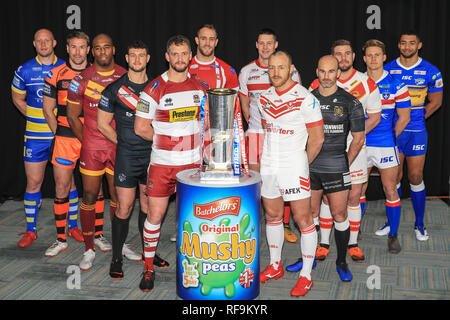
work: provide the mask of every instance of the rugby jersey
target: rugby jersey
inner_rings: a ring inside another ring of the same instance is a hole
[[[237,76],[236,71],[232,67],[222,60],[216,57],[212,61],[206,62],[200,62],[195,55],[190,62],[189,67],[189,73],[193,76],[197,76],[208,85],[208,88],[227,88],[237,90],[239,89],[239,85]]]

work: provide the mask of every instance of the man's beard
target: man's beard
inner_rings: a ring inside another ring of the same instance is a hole
[[[199,50],[202,55],[206,57],[210,57],[214,56],[214,50],[210,50],[209,54],[206,52],[200,47],[199,46]]]
[[[130,67],[128,68],[134,72],[138,73],[143,72],[146,68],[146,66],[141,67],[140,69],[136,69],[136,68],[130,66]]]
[[[171,64],[171,67],[177,72],[181,73],[186,71],[188,67],[188,64],[185,64],[181,67],[177,67],[177,65],[175,64]]]

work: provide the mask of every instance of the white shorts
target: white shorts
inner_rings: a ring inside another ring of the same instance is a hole
[[[370,168],[375,166],[380,169],[385,169],[395,167],[399,165],[398,152],[396,145],[395,147],[367,147],[367,167]]]
[[[276,168],[265,166],[261,166],[260,174],[262,179],[261,196],[267,198],[272,199],[282,197],[284,201],[293,201],[308,198],[311,196],[311,191],[308,162],[303,165],[296,165],[290,168]]]
[[[360,184],[364,183],[368,181],[367,166],[367,152],[365,144],[360,151],[358,155],[353,162],[350,167],[350,172],[352,183],[353,184]]]

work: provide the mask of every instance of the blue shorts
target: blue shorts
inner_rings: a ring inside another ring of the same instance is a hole
[[[404,131],[398,136],[396,141],[398,148],[399,153],[403,153],[407,157],[423,155],[426,154],[427,148],[427,139],[428,135],[426,130],[416,132]]]
[[[50,151],[53,139],[37,139],[25,138],[24,147],[24,162],[40,162],[49,160],[50,156]]]

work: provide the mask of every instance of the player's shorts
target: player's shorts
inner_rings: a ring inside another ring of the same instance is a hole
[[[81,142],[77,138],[71,137],[55,136],[54,142],[52,148],[52,158],[51,163],[55,166],[63,168],[72,170],[75,168],[77,160],[80,158]]]
[[[48,161],[50,157],[50,152],[53,139],[34,139],[25,137],[24,144],[24,162],[37,162]]]
[[[112,148],[108,150],[88,150],[82,147],[80,155],[80,173],[91,176],[100,176],[107,173],[114,176],[114,167],[116,155],[116,148]]]
[[[245,144],[246,142],[246,150],[247,158],[249,162],[249,164],[260,164],[264,141],[264,133],[247,132],[245,137],[246,139]]]
[[[413,156],[417,156],[426,154],[427,148],[427,141],[428,135],[426,130],[418,132],[404,131],[396,138],[396,143],[398,147],[398,151],[408,157]]]
[[[368,168],[375,167],[382,169],[386,169],[398,166],[399,162],[397,150],[397,147],[368,147],[366,148],[367,152],[367,163]]]
[[[351,189],[351,177],[349,172],[341,173],[326,173],[310,172],[311,188],[313,190],[323,190],[323,193],[326,194],[333,193],[345,190]]]
[[[290,168],[284,168],[282,169],[265,166],[261,166],[260,174],[262,179],[261,192],[261,196],[265,198],[272,199],[282,197],[284,201],[293,201],[308,198],[311,196],[309,169],[307,162],[303,165],[297,163]]]
[[[146,194],[151,197],[168,197],[175,193],[176,189],[176,174],[184,170],[191,169],[199,168],[199,163],[195,164],[192,164],[180,166],[167,166],[154,164],[150,164],[146,189]]]
[[[115,163],[114,172],[114,184],[119,187],[126,188],[135,188],[137,184],[146,185],[147,183],[147,178],[148,170],[150,159],[150,152],[133,156],[129,151],[124,151],[117,149],[116,159]]]
[[[366,146],[364,145],[360,151],[358,155],[353,162],[350,167],[350,172],[352,183],[353,184],[360,184],[364,183],[368,181],[367,166],[367,155]]]

